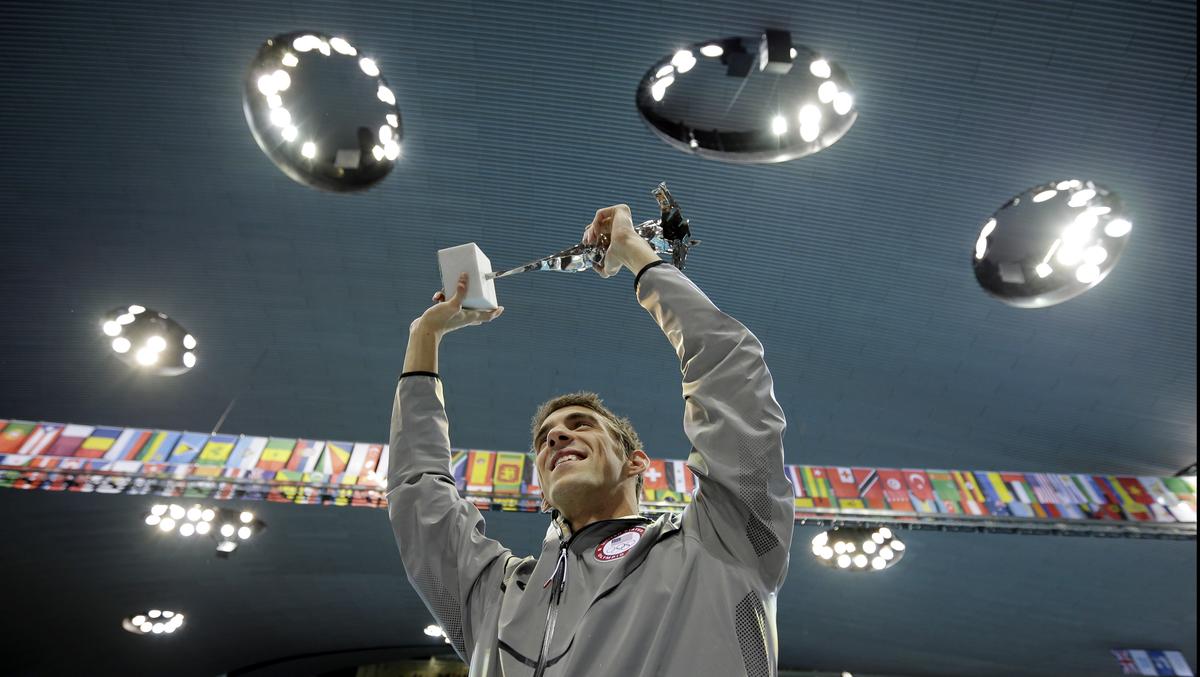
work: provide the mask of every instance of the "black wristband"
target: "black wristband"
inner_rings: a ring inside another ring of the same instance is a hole
[[[636,293],[641,277],[644,273],[652,268],[666,263],[666,261],[660,259],[647,264],[636,274],[634,284]]]
[[[434,372],[424,371],[411,371],[402,373],[399,378],[402,379],[408,376],[426,376],[436,378],[440,380],[440,375]]]

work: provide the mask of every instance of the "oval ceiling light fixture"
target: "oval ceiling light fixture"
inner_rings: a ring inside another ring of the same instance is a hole
[[[333,192],[363,191],[387,177],[400,156],[403,132],[395,95],[373,59],[362,54],[344,38],[308,31],[279,35],[263,43],[246,73],[242,108],[258,146],[286,175],[306,186]]]
[[[122,619],[122,627],[129,632],[140,635],[170,635],[179,630],[184,625],[184,614],[169,610],[151,609]]]
[[[216,551],[218,557],[226,558],[238,548],[241,543],[264,531],[267,525],[250,511],[227,508],[212,508],[199,504],[187,507],[177,504],[156,504],[142,517],[145,524],[163,533],[175,533],[184,538],[195,536],[208,536],[217,542]]]
[[[905,544],[897,538],[890,528],[885,526],[877,528],[853,527],[836,527],[829,531],[819,533],[812,540],[812,552],[818,562],[835,569],[858,571],[880,571],[891,567],[902,559],[906,548]]]
[[[1033,187],[1010,200],[985,221],[977,237],[972,261],[976,280],[988,294],[1012,306],[1024,308],[1048,307],[1078,296],[1101,282],[1115,266],[1128,241],[1132,226],[1116,193],[1089,180],[1063,179]]]
[[[183,326],[163,313],[136,304],[116,308],[105,314],[101,321],[101,329],[112,350],[122,361],[139,370],[157,375],[172,376],[185,373],[196,365],[196,340]]]
[[[774,163],[796,159],[823,150],[843,137],[858,118],[854,91],[847,75],[834,61],[805,47],[792,44],[790,32],[767,29],[761,37],[732,37],[696,43],[665,56],[649,67],[638,86],[635,103],[643,120],[655,134],[677,149],[704,158],[737,163]]]

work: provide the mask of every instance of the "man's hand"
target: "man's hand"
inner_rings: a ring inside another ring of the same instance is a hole
[[[585,229],[582,242],[586,244],[598,244],[606,250],[604,267],[592,266],[602,277],[609,277],[615,275],[625,266],[635,273],[647,264],[659,258],[651,245],[634,230],[630,210],[627,205],[621,204],[598,210],[592,222]]]
[[[494,310],[475,310],[462,308],[462,303],[468,289],[468,275],[465,273],[460,276],[454,295],[447,300],[444,291],[439,290],[433,297],[434,305],[427,309],[412,325],[411,329],[428,332],[439,337],[463,327],[478,325],[492,320],[502,314],[504,308],[500,307]]]

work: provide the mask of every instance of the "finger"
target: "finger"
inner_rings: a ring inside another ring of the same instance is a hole
[[[460,275],[454,296],[447,301],[456,308],[461,308],[463,301],[465,298],[468,287],[468,276],[466,272]]]
[[[443,291],[439,290],[433,295],[432,300],[435,302],[441,302],[445,300],[445,296]]]

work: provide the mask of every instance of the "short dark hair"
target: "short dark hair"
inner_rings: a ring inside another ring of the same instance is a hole
[[[580,406],[590,409],[600,415],[614,428],[618,442],[622,445],[626,458],[631,457],[633,452],[642,448],[641,440],[628,418],[619,416],[606,407],[601,399],[595,392],[579,391],[554,397],[540,405],[531,422],[532,450],[537,454],[537,439],[538,429],[548,416],[559,409],[571,406]],[[636,484],[637,500],[641,502],[643,495],[643,476],[639,473]]]

